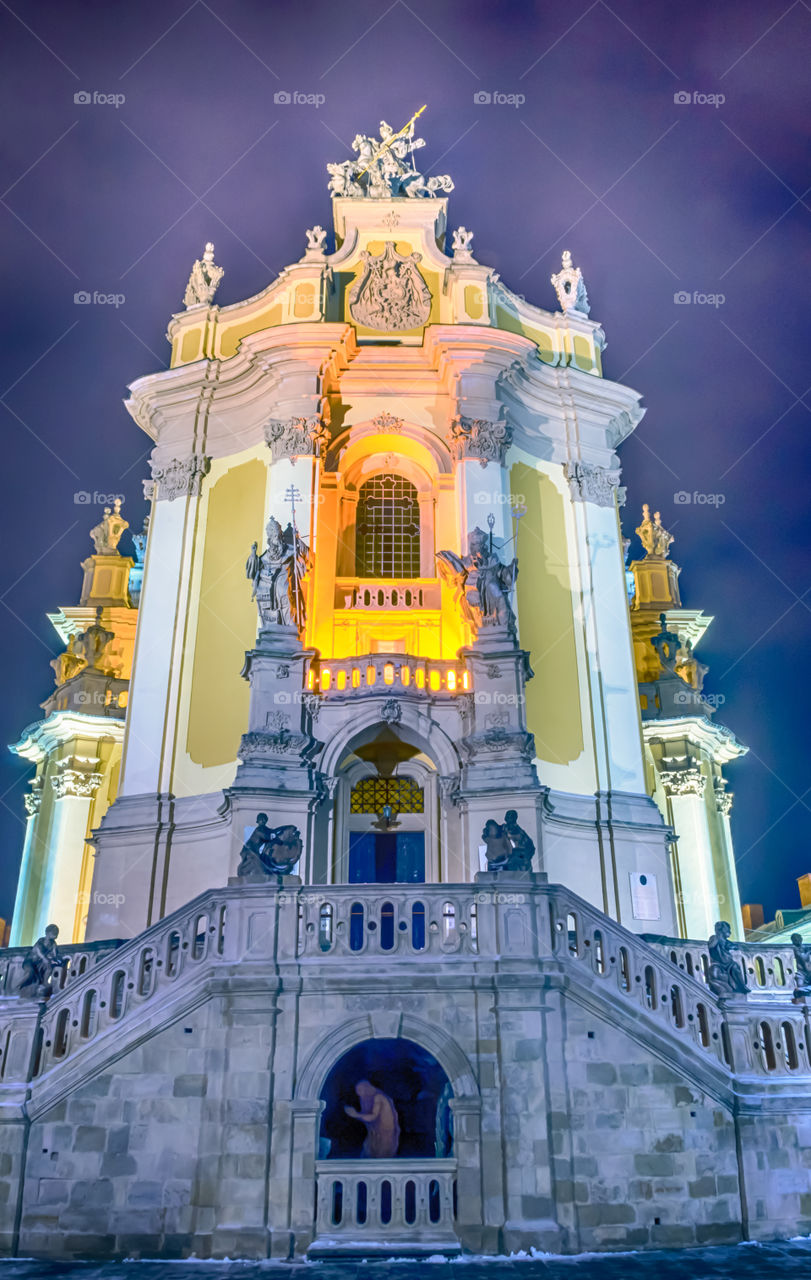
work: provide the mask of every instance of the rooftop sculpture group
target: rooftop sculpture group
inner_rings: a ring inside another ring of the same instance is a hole
[[[359,134],[353,139],[352,148],[357,157],[337,164],[328,164],[327,169],[330,176],[328,187],[331,194],[338,197],[384,199],[403,197],[435,197],[438,192],[451,192],[454,184],[448,174],[426,178],[415,166],[413,153],[425,145],[424,139],[414,137],[414,122],[424,107],[397,133],[384,121],[380,121],[380,138]]]

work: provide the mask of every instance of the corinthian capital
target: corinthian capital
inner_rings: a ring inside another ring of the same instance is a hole
[[[569,483],[572,501],[590,502],[600,506],[613,506],[616,494],[621,506],[625,494],[619,485],[620,473],[593,464],[577,461],[564,464],[564,474]]]
[[[698,764],[690,760],[680,760],[676,766],[663,768],[661,775],[663,785],[666,795],[670,797],[680,797],[692,795],[702,796],[706,783],[706,777],[702,772]]]
[[[58,772],[50,776],[56,800],[67,796],[80,797],[91,797],[102,782],[102,774],[93,768],[99,761],[86,761],[75,758],[68,758],[57,765]]]
[[[329,441],[329,432],[320,415],[292,417],[284,420],[270,419],[265,428],[265,440],[271,451],[274,460],[319,454],[321,445]]]
[[[469,418],[461,416],[451,424],[447,439],[452,455],[456,459],[475,458],[480,460],[483,468],[492,460],[503,465],[507,450],[512,442],[512,431],[508,423],[502,420],[495,421]]]
[[[194,453],[185,458],[174,458],[158,462],[150,461],[153,482],[157,487],[157,499],[171,501],[179,497],[199,497],[202,489],[202,480],[210,468],[210,458]]]

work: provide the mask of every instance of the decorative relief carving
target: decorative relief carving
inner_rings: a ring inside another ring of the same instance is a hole
[[[512,442],[512,430],[505,420],[494,421],[479,419],[471,419],[461,415],[451,426],[447,438],[452,455],[455,459],[478,458],[483,468],[491,460],[503,465],[507,450]]]
[[[609,507],[614,505],[615,495],[619,501],[620,491],[624,501],[624,492],[619,485],[620,473],[599,466],[579,461],[564,464],[564,474],[569,483],[572,501],[591,502],[599,506]]]
[[[44,779],[41,775],[31,780],[31,792],[24,795],[23,799],[27,817],[33,817],[38,813],[41,805]]]
[[[398,724],[402,718],[402,706],[398,699],[390,698],[383,703],[381,710],[381,717],[386,724]]]
[[[210,469],[211,458],[198,454],[192,454],[183,459],[175,458],[160,462],[151,461],[152,480],[158,486],[157,493],[158,500],[174,501],[177,497],[200,497],[203,479]]]
[[[384,411],[372,420],[372,424],[384,432],[401,433],[403,426],[403,419],[390,414],[388,411]]]
[[[284,458],[292,459],[298,456],[318,456],[322,445],[327,444],[330,438],[328,429],[320,415],[298,416],[283,420],[271,419],[265,428],[265,440],[270,449],[274,461]]]
[[[348,294],[349,312],[354,322],[376,331],[401,331],[413,329],[425,324],[430,315],[431,303],[430,291],[417,266],[423,256],[418,253],[403,255],[397,251],[394,242],[386,242],[382,253],[376,256],[365,250],[360,253],[364,268],[359,279]]]

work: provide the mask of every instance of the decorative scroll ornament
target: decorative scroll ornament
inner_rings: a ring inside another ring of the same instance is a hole
[[[157,485],[157,500],[173,501],[179,497],[200,497],[203,479],[210,469],[211,458],[198,454],[192,454],[183,459],[174,458],[161,462],[150,461],[153,482]]]
[[[565,250],[562,255],[562,270],[551,277],[551,282],[555,289],[561,309],[565,312],[576,311],[588,317],[590,309],[587,293],[581,270],[573,266],[571,253]]]
[[[643,519],[640,525],[635,531],[639,537],[647,556],[666,558],[669,554],[669,549],[675,539],[662,525],[660,512],[656,511],[651,520],[649,504],[644,504],[642,508]]]
[[[214,244],[209,241],[206,245],[203,257],[194,262],[184,296],[184,304],[187,309],[199,305],[208,305],[212,303],[218,287],[224,274],[224,269],[216,265],[214,261]]]
[[[512,431],[508,423],[502,420],[496,421],[469,418],[462,416],[452,423],[447,438],[452,455],[457,460],[465,458],[478,458],[484,468],[488,462],[493,461],[503,465],[507,451],[512,442]]]
[[[472,244],[474,233],[463,226],[461,226],[453,232],[452,239],[452,247],[454,262],[469,263],[474,261],[472,250]]]
[[[78,797],[85,798],[93,796],[103,779],[102,774],[91,767],[72,767],[78,764],[85,764],[79,758],[69,757],[57,764],[57,772],[51,775],[51,783],[57,800],[66,797]],[[94,767],[99,761],[93,760],[86,763]]]
[[[384,121],[380,122],[380,139],[358,133],[351,144],[357,158],[326,166],[330,177],[328,188],[333,197],[384,199],[407,197],[436,197],[437,192],[452,192],[454,184],[448,174],[427,178],[414,166],[414,152],[425,146],[425,140],[414,136],[414,124],[420,110],[400,132],[396,132]]]
[[[402,706],[398,699],[390,698],[383,703],[381,710],[381,718],[388,725],[401,723],[402,715]]]
[[[356,323],[377,331],[404,331],[424,325],[431,313],[431,293],[417,267],[423,256],[416,252],[404,256],[396,250],[394,242],[388,241],[380,255],[374,255],[365,249],[360,255],[364,265],[361,276],[349,292],[349,313]]]
[[[284,420],[272,419],[265,426],[265,439],[275,461],[285,458],[293,459],[298,456],[318,456],[322,445],[327,444],[331,436],[320,415],[293,417]]]
[[[599,466],[578,461],[564,464],[564,474],[569,483],[572,501],[590,502],[603,507],[613,507],[616,495],[618,500],[621,492],[619,484],[620,474]]]
[[[122,499],[117,497],[114,501],[114,508],[105,507],[102,521],[90,531],[90,536],[93,542],[96,555],[118,555],[117,547],[123,533],[130,525],[120,514]]]

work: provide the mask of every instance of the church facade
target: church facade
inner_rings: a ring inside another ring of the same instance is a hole
[[[53,616],[67,651],[55,661],[56,689],[13,749],[36,766],[11,948],[0,954],[2,1247],[33,1254],[283,1257],[651,1247],[770,1238],[811,1229],[811,1076],[805,952],[744,945],[723,767],[745,750],[714,717],[694,648],[712,619],[682,606],[668,533],[646,507],[637,531],[644,554],[625,571],[618,448],[643,417],[637,393],[602,376],[603,330],[592,318],[583,277],[567,252],[552,281],[558,308],[545,311],[516,296],[474,256],[470,231],[447,232],[449,178],[423,178],[412,128],[354,140],[355,159],[330,167],[335,242],[316,225],[300,260],[244,303],[215,304],[222,273],[208,244],[170,326],[171,369],[133,382],[126,407],[153,442],[149,526],[123,558],[118,508],[95,529],[80,605]]]

